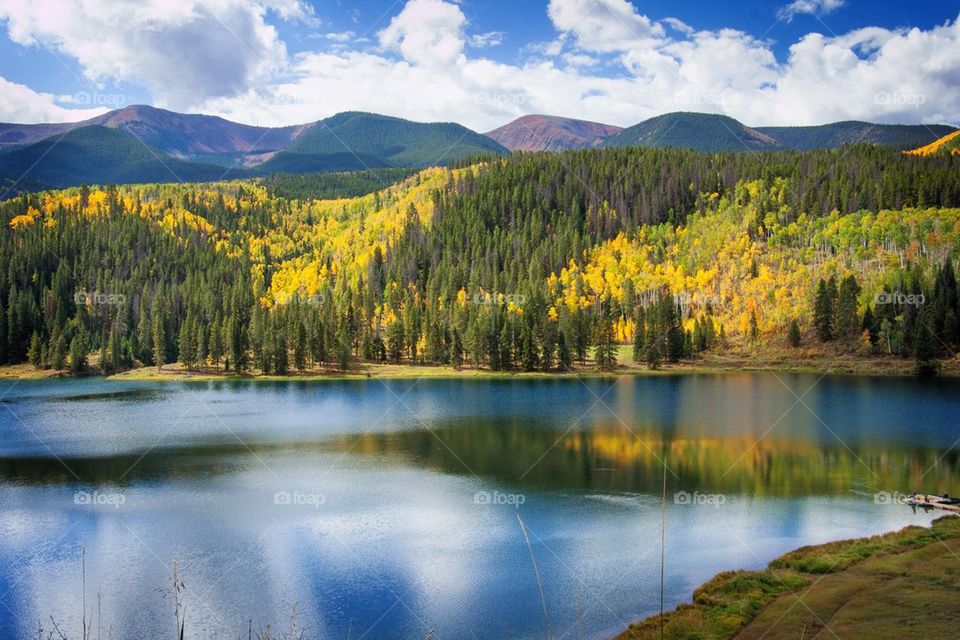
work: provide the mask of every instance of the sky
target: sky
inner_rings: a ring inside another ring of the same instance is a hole
[[[0,122],[72,122],[132,104],[147,104],[182,112],[213,114],[244,123],[274,126],[310,122],[347,110],[369,111],[424,121],[455,121],[479,131],[488,131],[524,114],[543,113],[627,126],[670,111],[725,113],[751,126],[816,124],[853,119],[887,123],[960,123],[960,0],[782,0],[741,2],[652,0],[155,0],[0,0]]]

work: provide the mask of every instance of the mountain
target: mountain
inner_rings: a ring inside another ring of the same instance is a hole
[[[8,187],[14,183],[18,191],[99,183],[202,181],[222,178],[228,172],[231,177],[277,173],[336,172],[390,167],[417,168],[484,154],[504,154],[510,151],[489,138],[453,123],[418,123],[392,117],[350,111],[307,125],[273,128],[244,125],[211,116],[182,114],[146,106],[136,106],[117,110],[80,123],[23,125],[0,123],[0,150],[0,176]]]
[[[801,150],[821,148],[835,148],[848,143],[872,143],[902,149],[913,148],[927,144],[955,130],[955,128],[947,125],[899,125],[879,124],[857,121],[845,121],[823,125],[811,126],[755,127],[754,130],[773,138],[786,148]]]
[[[960,128],[938,139],[931,143],[921,147],[906,152],[910,154],[922,156],[939,155],[960,155]]]
[[[652,118],[625,129],[603,141],[600,146],[609,147],[639,146],[644,147],[683,147],[701,151],[770,150],[780,148],[780,143],[770,136],[748,127],[733,118],[723,115],[685,112],[675,112]]]
[[[509,153],[508,149],[491,139],[455,123],[420,123],[393,117],[361,112],[344,112],[313,124],[289,146],[259,167],[264,172],[284,171],[303,172],[322,170],[345,170],[370,166],[370,158],[378,166],[423,167],[442,164],[472,156]],[[336,163],[346,159],[346,164],[359,166],[343,166]],[[342,158],[347,153],[354,158]]]
[[[701,151],[773,150],[778,149],[806,150],[824,148],[836,148],[848,143],[870,143],[901,149],[908,149],[927,144],[957,129],[948,125],[892,125],[853,121],[846,121],[814,126],[749,127],[730,117],[712,114],[677,112],[655,117],[628,128],[604,140],[601,146],[685,147]]]
[[[206,160],[232,165],[236,162],[247,164],[245,156],[258,156],[278,151],[286,147],[310,125],[291,126],[274,128],[253,126],[233,122],[214,116],[178,113],[143,105],[135,105],[110,112],[81,122],[60,124],[0,124],[0,148],[27,145],[64,132],[83,127],[100,126],[127,132],[155,149],[183,159]]]
[[[271,128],[247,125],[233,122],[214,116],[178,113],[146,106],[133,106],[111,112],[87,121],[85,125],[97,125],[123,130],[135,136],[150,146],[172,155],[185,158],[194,158],[213,154],[262,153],[284,149],[311,125],[306,125]]]
[[[184,161],[152,148],[132,135],[121,130],[95,125],[73,129],[33,144],[11,150],[0,155],[0,176],[7,188],[15,184],[17,189],[56,188],[96,183],[187,182],[206,181],[251,175],[247,170],[225,170],[222,166]]]
[[[0,123],[0,153],[6,150],[35,143],[52,136],[58,135],[77,127],[81,123],[55,123],[33,124]]]
[[[526,115],[485,134],[511,151],[560,151],[598,146],[605,139],[621,131],[621,127],[582,120],[545,115]]]

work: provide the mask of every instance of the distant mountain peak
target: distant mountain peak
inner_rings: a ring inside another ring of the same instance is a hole
[[[780,143],[772,137],[749,127],[727,115],[710,113],[674,112],[654,117],[626,129],[604,141],[603,146],[683,147],[703,151],[772,150],[781,147]]]
[[[583,120],[540,114],[531,114],[520,117],[505,125],[485,134],[512,151],[557,151],[598,146],[604,139],[621,131],[621,127]]]

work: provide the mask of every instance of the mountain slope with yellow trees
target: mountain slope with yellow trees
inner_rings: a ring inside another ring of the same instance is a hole
[[[915,358],[918,371],[931,372],[960,346],[960,305],[954,268],[960,243],[960,156],[914,156],[866,146],[836,151],[710,154],[670,149],[612,149],[530,154],[444,169],[428,169],[355,197],[317,198],[291,195],[325,192],[301,181],[285,186],[269,179],[206,183],[86,187],[24,195],[0,205],[0,362],[56,369],[111,371],[176,362],[188,368],[274,374],[353,367],[359,362],[448,365],[502,371],[558,371],[587,367],[616,369],[621,345],[632,345],[633,359],[650,366],[772,345],[789,350],[824,344],[839,352]],[[336,192],[368,191],[372,177],[336,177]]]
[[[960,154],[960,129],[944,136],[929,144],[919,148],[908,151],[909,154],[921,156],[927,156],[939,154]]]

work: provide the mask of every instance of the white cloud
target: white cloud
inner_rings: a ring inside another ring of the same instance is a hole
[[[0,20],[5,20],[9,37],[13,42],[26,46],[41,45],[69,56],[78,62],[85,77],[94,84],[109,80],[121,82],[131,81],[147,87],[160,105],[175,108],[191,108],[210,98],[243,94],[252,84],[286,62],[286,50],[274,27],[266,23],[266,14],[271,11],[283,19],[311,19],[311,11],[298,0],[146,0],[89,0],[65,3],[59,0],[0,3]]]
[[[39,93],[24,85],[11,82],[0,76],[0,121],[22,123],[51,122],[71,122],[96,116],[106,112],[107,108],[81,109],[68,109],[58,105],[56,101],[89,104],[89,101],[84,101],[80,95],[61,99],[49,93]]]
[[[548,7],[548,14],[557,29],[574,35],[579,46],[587,50],[601,52],[621,51],[648,46],[664,35],[663,27],[637,12],[633,5],[625,0],[550,0]]]
[[[677,31],[688,36],[695,33],[695,29],[679,19],[672,17],[667,17],[662,20],[662,22]]]
[[[462,55],[464,44],[464,28],[467,20],[459,6],[440,0],[409,0],[401,12],[391,20],[390,25],[378,34],[381,46],[387,49],[398,50],[405,60],[417,64],[436,67],[455,64]]]
[[[825,15],[839,8],[845,4],[845,0],[795,0],[778,11],[778,17],[787,21],[791,21],[797,14]]]
[[[345,43],[350,41],[356,39],[356,33],[352,31],[346,31],[344,32],[332,32],[324,34],[324,37],[328,40],[340,43]]]
[[[255,55],[221,72],[232,81],[211,78],[225,61],[242,50],[235,42],[227,56],[208,54],[215,68],[167,60],[166,72],[154,68],[161,62],[115,74],[150,87],[158,103],[175,104],[186,81],[204,85],[191,109],[255,124],[291,124],[311,121],[345,110],[368,110],[420,120],[457,121],[484,132],[526,113],[548,113],[626,125],[669,111],[682,110],[726,113],[749,125],[814,124],[846,119],[888,122],[959,122],[960,118],[960,30],[956,20],[927,30],[868,28],[830,37],[811,33],[790,45],[788,58],[777,60],[769,43],[732,28],[706,32],[672,19],[653,22],[624,0],[551,0],[547,11],[557,30],[555,39],[523,48],[520,63],[494,61],[471,47],[476,37],[468,35],[469,21],[460,4],[441,0],[410,0],[377,36],[378,48],[337,35],[318,49],[288,57],[274,30],[264,22],[264,7],[241,9],[235,0],[205,0],[208,12],[215,3],[237,23],[248,24],[271,62],[268,70],[259,69]],[[103,38],[120,53],[83,66],[91,77],[109,76],[109,66],[126,60],[123,45],[134,36],[110,33]],[[57,47],[70,52],[78,47],[75,29],[56,22],[43,28],[45,43],[72,42]],[[189,11],[177,19],[171,10],[165,19],[183,37],[197,19]],[[7,26],[25,41],[33,31],[22,16]],[[85,0],[86,8],[107,0]],[[83,62],[89,55],[81,51],[76,57]],[[184,75],[164,83],[169,74]],[[193,6],[198,0],[176,0]]]
[[[469,38],[469,46],[476,48],[481,48],[497,46],[503,43],[504,32],[492,31],[490,32],[471,35]]]

